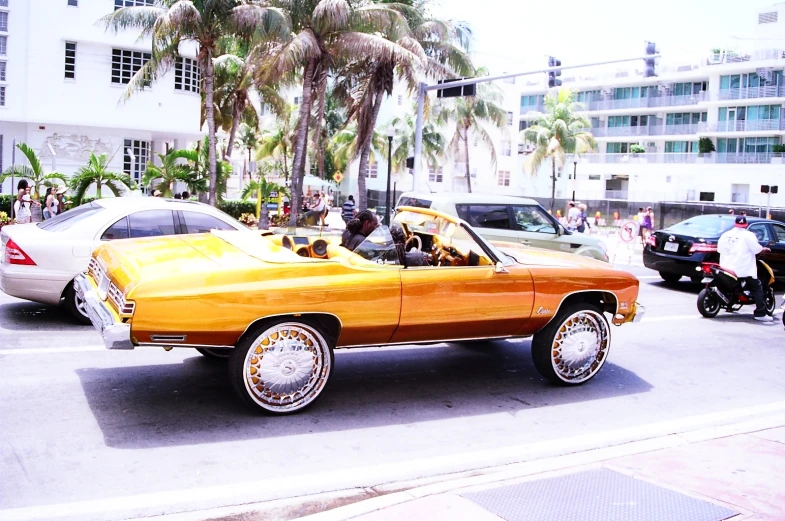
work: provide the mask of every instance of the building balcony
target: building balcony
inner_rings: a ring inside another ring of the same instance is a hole
[[[648,97],[621,99],[616,99],[604,98],[581,102],[585,111],[592,111],[647,108],[694,105],[707,100],[707,92],[703,91],[698,93],[685,95],[665,95],[650,93]]]
[[[722,121],[708,125],[708,131],[715,132],[735,132],[766,131],[785,130],[785,125],[781,119],[770,119],[768,120],[748,120]]]
[[[692,94],[682,95],[665,95],[657,97],[651,99],[655,101],[656,105],[650,105],[653,106],[661,107],[676,106],[683,106],[694,105],[707,100],[707,91],[700,91],[702,92]]]
[[[582,154],[581,159],[589,163],[615,164],[656,163],[671,164],[675,163],[686,164],[698,163],[721,164],[763,164],[780,163],[782,154],[767,152],[747,153],[727,152],[699,155],[695,153],[676,153],[649,152],[640,154],[622,153],[602,153]]]
[[[591,132],[594,137],[625,137],[648,136],[660,135],[662,132],[662,127],[657,125],[652,125],[650,126],[631,126],[609,127],[598,127],[589,129],[585,129],[585,131]]]
[[[701,123],[689,124],[667,125],[662,127],[664,135],[689,135],[696,134],[700,132],[704,132],[707,130],[708,126],[706,122],[699,122]]]
[[[785,86],[766,86],[762,87],[737,88],[727,89],[723,89],[719,91],[718,98],[720,100],[732,100],[745,99],[766,98],[785,97]]]
[[[529,112],[544,112],[544,104],[538,104],[536,105],[520,105],[520,113],[523,117]]]
[[[604,190],[604,199],[613,199],[628,200],[628,190]]]

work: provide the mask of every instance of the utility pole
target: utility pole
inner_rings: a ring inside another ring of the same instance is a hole
[[[12,149],[11,172],[11,186],[10,193],[14,195],[11,199],[11,211],[10,215],[12,221],[15,216],[14,208],[16,200],[18,196],[18,190],[16,190],[14,186],[15,176],[14,178],[15,170],[15,164],[16,138],[13,138],[12,143]]]
[[[567,66],[557,66],[534,70],[486,77],[465,79],[444,84],[429,85],[421,82],[418,87],[417,112],[415,135],[415,143],[413,173],[413,190],[417,192],[422,170],[421,159],[422,151],[423,110],[426,93],[433,90],[451,89],[459,87],[535,74],[558,72],[567,69],[575,69],[641,60],[654,60],[661,55],[649,53],[645,55],[630,58]]]

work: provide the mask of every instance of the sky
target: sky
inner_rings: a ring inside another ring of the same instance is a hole
[[[684,60],[685,56],[706,56],[711,48],[755,43],[750,39],[757,23],[757,10],[778,3],[772,0],[556,0],[434,0],[431,10],[438,17],[468,22],[474,34],[474,61],[489,68],[492,74],[545,67],[549,55],[559,58],[563,65],[637,56],[645,53],[645,40],[658,43],[664,62]],[[785,48],[785,33],[782,44]]]

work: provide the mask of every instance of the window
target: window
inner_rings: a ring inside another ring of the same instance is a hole
[[[715,196],[715,192],[700,192],[699,195],[699,200],[702,201],[714,201]]]
[[[0,11],[0,31],[4,32],[8,32],[8,12],[2,11]]]
[[[698,141],[665,141],[665,153],[698,153]]]
[[[298,97],[294,97],[293,104],[296,106],[298,106],[300,102],[300,98]]]
[[[0,7],[8,7],[8,0],[0,0]]]
[[[131,176],[134,181],[139,183],[145,171],[149,156],[150,145],[147,141],[124,139],[124,166],[123,171]],[[132,155],[128,155],[130,151]]]
[[[182,212],[186,233],[192,234],[197,233],[209,233],[211,229],[226,230],[233,230],[237,229],[227,223],[213,216],[202,213],[187,211]]]
[[[369,165],[368,170],[368,176],[366,177],[375,178],[373,179],[378,178],[378,165],[375,163]]]
[[[456,205],[456,210],[459,216],[466,221],[472,226],[481,228],[504,229],[511,229],[508,208],[506,205]]]
[[[513,206],[512,208],[517,228],[526,232],[532,232],[552,234],[556,234],[557,231],[552,221],[541,207],[530,205],[524,206]]]
[[[753,224],[749,226],[748,230],[756,235],[758,242],[763,243],[767,243],[771,242],[771,236],[767,226],[763,224]]]
[[[511,142],[506,140],[502,142],[502,155],[505,156],[511,156]]]
[[[508,171],[499,171],[498,174],[498,185],[501,186],[509,186],[510,184],[510,172]]]
[[[590,91],[584,91],[576,93],[575,97],[575,101],[579,103],[585,103],[593,101],[597,101],[601,99],[601,90],[592,90]]]
[[[105,231],[101,236],[101,240],[109,240],[124,239],[129,238],[128,221],[128,217],[123,217],[122,219],[116,222]]]
[[[544,99],[544,95],[531,95],[527,96],[521,96],[521,107],[526,107],[522,112],[534,109],[543,104]]]
[[[0,106],[5,106],[6,104],[6,87],[4,86],[0,86]]]
[[[0,135],[0,172],[4,171],[3,170],[3,135]],[[2,187],[0,184],[0,194],[2,191]],[[13,191],[13,186],[11,191],[12,193]]]
[[[522,131],[532,125],[532,123],[528,121],[524,120],[520,120],[522,121],[519,121],[519,131]]]
[[[776,242],[779,243],[785,243],[785,226],[774,224],[770,225],[772,226],[776,235]]]
[[[7,36],[0,36],[0,56],[6,56],[7,54]]]
[[[130,236],[132,238],[147,237],[167,235],[174,235],[174,222],[172,210],[148,210],[135,213],[128,216]]]
[[[124,7],[145,6],[154,6],[154,0],[115,0],[114,2],[115,8],[114,6],[115,11]]]
[[[145,65],[151,58],[151,53],[147,52],[113,49],[112,52],[112,67],[111,82],[118,84],[128,84],[135,73]]]
[[[606,143],[606,153],[628,153],[629,143]]]
[[[6,81],[6,63],[8,63],[4,61],[0,61],[0,81]]]
[[[697,124],[698,123],[707,121],[707,112],[701,112],[699,113],[671,113],[666,115],[666,126],[677,125]]]
[[[441,183],[443,180],[443,171],[442,167],[440,167],[436,170],[433,169],[435,168],[429,168],[429,180],[430,182],[434,182]]]
[[[397,105],[401,106],[403,103],[403,97],[402,95],[398,95],[397,98]]]
[[[199,93],[200,89],[201,75],[200,68],[196,60],[189,58],[177,57],[175,63],[175,89],[190,92]]]
[[[71,42],[65,42],[65,78],[71,79],[75,79],[76,48],[77,43]]]
[[[73,226],[84,220],[92,217],[103,210],[105,208],[94,202],[91,203],[82,205],[42,222],[37,225],[40,229],[52,232],[57,232],[69,229]]]
[[[67,3],[68,6],[71,6],[78,7],[78,0],[68,0]]]
[[[513,112],[508,111],[507,114],[507,125],[512,125],[513,123]]]

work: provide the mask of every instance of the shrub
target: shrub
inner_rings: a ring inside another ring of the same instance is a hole
[[[716,150],[714,145],[710,138],[704,137],[699,138],[698,146],[699,152],[701,154],[714,152]]]
[[[243,213],[238,220],[243,224],[247,226],[255,226],[259,223],[254,213]]]
[[[250,200],[225,200],[218,204],[218,208],[238,220],[244,213],[250,213],[255,215],[256,211],[256,205],[255,200],[248,199]]]
[[[13,197],[15,197],[11,194],[0,194],[0,211],[10,214],[12,205]]]
[[[777,153],[785,153],[785,144],[776,144],[772,146],[772,152]]]
[[[629,147],[630,153],[636,154],[639,153],[645,153],[647,149],[643,146],[638,144],[633,144]]]

